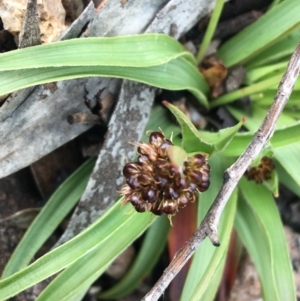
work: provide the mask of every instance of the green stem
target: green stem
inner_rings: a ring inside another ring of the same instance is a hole
[[[240,98],[256,93],[260,92],[269,88],[273,87],[279,83],[282,77],[282,73],[278,75],[268,79],[244,88],[242,88],[233,92],[224,95],[214,100],[210,103],[210,108],[212,108],[230,103]]]
[[[250,85],[258,81],[267,76],[271,77],[270,76],[272,75],[279,74],[279,73],[283,75],[284,72],[286,68],[288,62],[287,61],[283,61],[285,62],[282,62],[270,65],[271,66],[266,66],[257,68],[250,70],[247,72],[245,80],[245,84]]]
[[[225,0],[217,0],[215,8],[210,19],[208,27],[206,31],[202,42],[198,52],[196,58],[198,64],[202,61],[204,57],[208,47],[210,43],[214,33],[220,17],[224,4]]]

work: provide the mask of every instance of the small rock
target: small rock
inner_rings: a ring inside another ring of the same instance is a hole
[[[66,28],[65,21],[66,13],[64,8],[60,0],[37,0],[37,6],[39,17],[40,22],[39,23],[41,33],[41,37],[42,43],[48,43],[56,41],[62,33]],[[18,37],[21,30],[25,11],[27,6],[27,0],[0,0],[0,15],[4,24],[4,28],[14,35],[16,42],[18,42]]]

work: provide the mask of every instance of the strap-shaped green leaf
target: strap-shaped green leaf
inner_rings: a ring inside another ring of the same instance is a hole
[[[68,301],[72,301],[76,296],[80,295],[83,296],[77,300],[81,301],[86,292],[90,287],[109,266],[110,262],[103,264],[102,259],[100,263],[99,262],[101,248],[96,248],[84,256],[68,267],[56,277],[38,297],[35,301],[48,301],[53,300]]]
[[[274,100],[274,96],[275,96],[277,91],[273,89],[263,91],[257,94],[249,96],[253,102],[261,107],[268,108],[270,107]],[[299,117],[300,107],[300,103],[299,101],[300,97],[300,93],[299,89],[298,91],[294,90],[291,94],[287,103],[284,110],[286,112],[293,112],[298,113],[298,117]]]
[[[124,250],[148,227],[149,223],[143,223],[143,228],[131,222],[121,224],[123,225],[106,238],[104,243],[100,244],[68,267],[57,277],[50,284],[35,301],[43,301],[56,300],[65,301],[72,297],[76,296],[82,288],[96,280],[106,269],[108,264],[119,254]],[[157,235],[158,230],[156,226],[155,230]],[[148,264],[147,260],[144,264]],[[166,238],[166,233],[165,234],[165,240]],[[161,221],[159,223],[161,226]]]
[[[246,124],[245,122],[245,127],[251,131],[256,131],[261,123],[262,123],[264,119],[266,114],[266,110],[258,105],[257,104],[253,104],[251,108],[251,113],[245,111],[232,106],[227,106],[228,111],[238,120],[245,116],[246,116],[247,120]],[[287,127],[291,126],[295,124],[295,120],[287,114],[286,115],[284,111],[280,116],[276,124],[276,129],[284,128]]]
[[[285,37],[281,39],[270,47],[260,53],[248,62],[246,63],[246,67],[249,71],[253,68],[273,63],[286,58],[290,56],[295,51],[296,46],[300,39],[300,28],[296,28],[292,33]]]
[[[279,162],[275,162],[276,166],[276,171],[278,175],[279,179],[279,181],[283,184],[296,195],[299,197],[300,197],[300,185],[298,185],[295,181],[287,172],[281,165]]]
[[[299,142],[300,126],[300,120],[291,125],[283,126],[275,131],[273,136],[271,139],[271,144],[274,149],[284,146],[293,144]],[[253,137],[254,132],[249,132],[245,133],[237,133],[233,138],[226,148],[222,151],[222,155],[229,156],[239,156],[244,150],[250,142]]]
[[[167,35],[163,34],[145,34],[143,35],[137,35],[117,37],[103,37],[75,39],[36,46],[26,48],[12,51],[6,53],[0,54],[0,71],[16,70],[37,68],[56,67],[101,66],[138,67],[146,67],[164,64],[182,55],[190,63],[195,64],[195,59],[179,42]]]
[[[212,245],[209,239],[206,239],[195,253],[182,294],[181,299],[182,301],[189,300],[214,300],[215,294],[219,285],[220,279],[222,274],[231,232],[233,224],[236,207],[237,194],[235,189],[222,215],[219,227],[219,234],[221,245],[217,248]],[[224,163],[230,164],[230,162],[224,162],[224,158],[222,158],[218,155],[213,155],[210,160],[211,170],[211,184],[209,189],[199,197],[198,221],[200,224],[215,198],[222,184],[223,173],[227,166]]]
[[[35,85],[55,81],[85,77],[97,76],[121,78],[137,81],[161,88],[172,90],[189,90],[207,108],[208,104],[205,96],[208,91],[208,86],[197,68],[195,60],[191,54],[176,40],[164,34],[146,34],[144,35],[128,36],[112,38],[95,38],[77,39],[27,48],[0,54],[0,95],[6,94],[16,90]]]
[[[3,273],[2,278],[6,278],[25,267],[30,261],[39,249],[74,206],[81,196],[85,188],[95,162],[95,159],[91,159],[84,164],[65,181],[60,186],[51,197],[33,222],[30,226],[15,250],[5,268]]]
[[[242,241],[246,247],[257,269],[261,281],[264,300],[269,301],[296,300],[294,283],[291,265],[284,236],[282,223],[274,200],[270,192],[262,185],[242,179],[239,184],[239,189],[244,199],[239,200],[235,223],[235,227]]]
[[[141,248],[135,260],[130,268],[124,277],[113,287],[107,291],[105,291],[98,296],[101,299],[107,300],[112,299],[117,300],[127,295],[132,291],[139,286],[142,280],[152,269],[161,255],[161,254],[164,249],[167,237],[170,227],[169,221],[166,216],[157,219],[152,225],[147,232]]]
[[[281,126],[280,128],[276,130],[272,138],[271,139],[271,144],[276,150],[276,148],[284,146],[293,144],[299,142],[300,132],[300,121],[296,121],[298,122],[294,122],[294,124],[285,126]]]
[[[7,71],[0,72],[0,94],[5,94],[26,87],[49,82],[61,80],[72,79],[82,77],[89,77],[96,76],[121,78],[133,80],[161,88],[172,90],[181,90],[188,89],[206,108],[208,105],[205,94],[208,89],[205,81],[194,65],[187,61],[184,57],[181,56],[164,64],[148,67],[134,67],[112,66],[93,66],[71,67],[57,67],[37,68]]]
[[[101,245],[105,246],[106,242],[114,241],[113,245],[116,249],[119,242],[123,243],[124,238],[126,241],[126,231],[133,231],[136,237],[138,232],[140,234],[150,225],[153,218],[150,213],[146,213],[140,214],[136,212],[129,214],[130,207],[126,206],[122,207],[119,201],[97,221],[74,238],[43,256],[27,267],[12,275],[0,281],[0,300],[6,300],[12,296],[60,271],[76,261],[89,252]],[[115,255],[111,259],[106,260],[105,264],[109,262]]]
[[[299,157],[300,151],[300,142],[298,139],[298,142],[291,145],[288,145],[274,149],[274,154],[275,158],[279,161],[282,166],[286,171],[300,187],[300,172],[299,174],[300,166],[300,161]],[[299,140],[299,135],[298,138]]]
[[[217,54],[222,59],[224,64],[228,67],[230,67],[236,64],[245,62],[276,42],[276,41],[284,36],[300,25],[299,13],[300,7],[300,2],[297,0],[286,0],[281,3],[269,11],[255,22],[253,23],[238,34],[222,45]]]
[[[83,165],[61,185],[49,200],[37,218],[29,228],[14,253],[4,270],[3,279],[20,270],[26,266],[43,243],[49,236],[65,216],[71,209],[80,197],[85,187],[94,164],[95,159],[92,159]],[[63,300],[71,300],[73,295],[87,287],[94,282],[103,271],[101,266],[95,269],[95,263],[92,268],[94,272],[89,271],[89,267],[87,265],[85,271],[88,275],[81,273],[74,273],[70,272],[69,268],[58,277],[56,281],[63,281],[64,284],[68,282],[68,288],[71,288],[72,284],[76,283],[77,277],[83,277],[79,281],[81,285],[76,284],[72,289],[64,294],[61,290],[65,289],[65,285],[58,285],[59,291],[55,288],[56,291],[64,296]],[[163,128],[166,135],[170,136],[172,132],[178,133],[179,127],[166,116],[167,109],[156,104],[153,109],[147,125],[147,130],[158,130],[159,125]],[[92,256],[82,258],[74,263],[75,270],[81,267],[80,262],[88,262]],[[56,284],[50,285],[39,298],[43,298],[53,293],[52,289]],[[154,254],[158,256],[157,249]],[[159,234],[162,234],[161,228]],[[75,277],[74,281],[71,276]],[[141,232],[135,236],[139,236]],[[145,135],[146,141],[148,139]]]

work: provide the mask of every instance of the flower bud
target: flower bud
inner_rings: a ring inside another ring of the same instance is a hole
[[[153,144],[154,146],[159,147],[165,140],[165,138],[163,134],[159,132],[152,132],[150,135],[149,139],[149,143]]]
[[[142,196],[143,200],[149,202],[149,203],[153,203],[155,202],[157,198],[157,194],[156,191],[152,188],[146,188],[142,190]]]
[[[174,189],[174,187],[170,186],[166,188],[165,191],[165,198],[174,200],[178,199],[180,194],[178,190]]]
[[[176,201],[172,200],[165,200],[163,203],[162,210],[165,214],[172,215],[174,215],[176,213],[177,209],[177,205]]]
[[[123,173],[126,178],[131,176],[134,175],[139,174],[141,172],[140,168],[137,164],[133,163],[126,163],[123,169]]]
[[[126,180],[126,182],[130,187],[131,188],[134,190],[138,189],[141,185],[139,181],[137,176],[130,176],[132,177],[128,177]]]

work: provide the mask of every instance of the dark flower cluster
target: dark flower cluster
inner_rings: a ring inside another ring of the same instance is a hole
[[[257,183],[260,184],[265,180],[267,180],[271,178],[271,173],[272,171],[275,167],[272,162],[271,158],[267,157],[263,157],[260,161],[259,165],[250,168],[245,172],[245,176],[246,176],[248,180],[253,180]]]
[[[175,215],[178,210],[185,207],[190,202],[194,202],[196,199],[197,192],[205,192],[209,187],[210,182],[209,179],[210,167],[206,161],[207,156],[198,154],[186,158],[181,164],[178,164],[171,158],[176,157],[176,151],[178,148],[160,132],[152,132],[149,138],[149,143],[139,143],[137,151],[138,155],[137,162],[126,164],[123,169],[123,173],[126,179],[126,183],[121,187],[121,193],[124,197],[124,204],[131,203],[138,212],[150,211],[156,215],[161,215],[163,212],[171,216]]]

